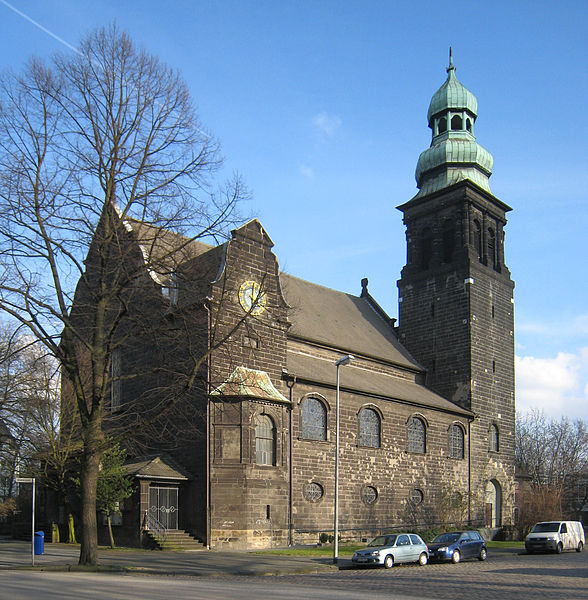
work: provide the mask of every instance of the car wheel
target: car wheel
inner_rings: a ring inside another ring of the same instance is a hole
[[[461,558],[460,552],[457,549],[453,554],[451,559],[452,563],[456,564],[460,562]]]
[[[419,557],[418,564],[422,566],[426,565],[428,561],[428,557],[427,557],[426,553],[423,552]]]
[[[583,548],[583,544],[580,540],[576,549],[577,552],[582,552]]]
[[[563,546],[561,542],[559,542],[556,548],[556,552],[557,554],[561,554],[563,551]]]
[[[387,555],[385,558],[384,562],[384,566],[387,570],[388,569],[392,568],[394,564],[394,560],[392,555]]]
[[[480,551],[479,557],[478,557],[480,561],[483,561],[487,559],[487,550],[484,548],[483,547]]]

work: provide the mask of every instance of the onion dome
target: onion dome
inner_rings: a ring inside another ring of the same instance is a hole
[[[489,152],[477,143],[474,133],[474,124],[477,117],[477,98],[456,78],[451,49],[450,60],[447,70],[448,75],[446,80],[433,96],[428,109],[428,122],[433,134],[431,146],[420,155],[415,174],[419,191],[417,196],[422,196],[444,188],[466,179],[471,181],[490,193],[489,178],[492,172],[493,158]]]
[[[444,112],[448,109],[463,109],[468,111],[475,118],[477,115],[477,100],[473,93],[468,90],[457,78],[455,74],[456,69],[453,63],[452,51],[450,49],[450,63],[447,69],[448,77],[444,83],[433,96],[430,103],[427,116],[429,123],[432,117]]]

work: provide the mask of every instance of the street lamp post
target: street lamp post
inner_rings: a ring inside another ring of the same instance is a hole
[[[341,366],[345,366],[354,360],[354,356],[350,355],[346,355],[335,362],[336,368],[336,429],[335,468],[334,495],[334,534],[333,561],[334,565],[338,563],[338,536],[339,504],[339,448],[340,444],[339,440],[340,408],[340,377],[339,370]]]
[[[16,477],[16,483],[32,483],[32,505],[31,528],[31,563],[33,567],[35,563],[34,555],[35,556],[34,550],[35,528],[35,482],[36,484],[35,478],[28,478]]]

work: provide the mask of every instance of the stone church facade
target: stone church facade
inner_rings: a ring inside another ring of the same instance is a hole
[[[191,441],[144,457],[132,457],[129,470],[138,480],[137,496],[124,504],[123,525],[138,533],[154,522],[165,528],[187,530],[214,548],[261,548],[305,542],[314,543],[333,530],[337,376],[340,390],[339,529],[342,539],[359,539],[399,526],[416,527],[453,521],[493,529],[512,522],[514,503],[514,380],[513,285],[504,258],[504,228],[509,207],[493,196],[488,183],[493,157],[475,141],[474,124],[477,117],[477,99],[458,81],[451,61],[447,79],[431,100],[428,117],[433,143],[419,158],[417,169],[418,194],[400,207],[406,227],[407,259],[399,280],[399,320],[389,318],[369,292],[365,278],[357,295],[332,290],[281,272],[268,234],[256,219],[235,230],[227,243],[214,247],[194,242],[174,273],[152,278],[156,318],[187,322],[197,335],[172,352],[209,353],[193,395],[195,435]],[[122,378],[117,385],[114,415],[148,383]],[[150,354],[129,349],[115,361],[118,373]],[[146,226],[125,222],[131,243],[144,244]],[[336,368],[336,362],[352,354],[351,363]]]

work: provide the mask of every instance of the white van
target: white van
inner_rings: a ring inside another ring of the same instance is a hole
[[[582,523],[575,521],[548,521],[535,524],[525,541],[525,547],[528,553],[532,553],[536,551],[551,551],[559,553],[565,550],[574,550],[581,552],[585,544],[585,535]]]

